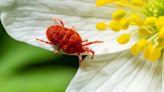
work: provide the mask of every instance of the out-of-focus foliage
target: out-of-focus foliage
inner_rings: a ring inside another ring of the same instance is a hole
[[[44,50],[40,48],[34,47],[24,43],[18,42],[9,37],[3,28],[1,24],[0,27],[0,92],[64,92],[67,86],[74,75],[77,69],[78,65],[78,59],[79,58],[70,56],[62,55],[55,55],[51,52]]]

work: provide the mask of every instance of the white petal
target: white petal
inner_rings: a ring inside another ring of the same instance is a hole
[[[94,61],[90,62],[89,56],[84,62],[84,63],[79,69],[73,80],[71,82],[66,91],[69,92],[162,92],[161,88],[162,78],[161,71],[162,73],[161,64],[163,62],[159,61],[154,63],[141,59],[144,57],[137,56],[139,57],[135,57],[131,56],[130,52],[126,51],[124,51],[124,52],[112,54],[111,55],[107,54],[102,56],[96,56]]]
[[[79,32],[83,39],[87,39],[90,41],[98,40],[102,40],[105,42],[102,44],[95,44],[90,46],[96,53],[97,54],[107,53],[111,53],[124,50],[130,47],[134,42],[133,39],[129,44],[125,45],[120,45],[116,42],[116,38],[121,34],[110,31],[101,32],[96,30],[95,25],[96,22],[103,21],[109,21],[111,13],[114,9],[112,6],[104,7],[96,7],[95,4],[95,0],[15,0],[16,5],[10,9],[6,10],[2,8],[1,17],[1,21],[8,34],[14,38],[15,39],[24,42],[37,46],[53,51],[53,47],[47,44],[41,43],[35,40],[35,38],[39,38],[44,40],[48,40],[46,38],[45,32],[48,27],[55,24],[53,20],[51,19],[56,17],[61,18],[64,22],[66,27],[70,27],[75,26],[77,31],[79,31]],[[0,7],[3,5],[1,2]]]
[[[6,10],[13,8],[16,3],[15,4],[15,0],[0,0],[0,9],[1,11]]]

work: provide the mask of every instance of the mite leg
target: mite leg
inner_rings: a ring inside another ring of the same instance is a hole
[[[62,51],[59,50],[61,49],[60,45],[56,48],[58,49],[54,51],[54,54],[58,54]]]
[[[56,21],[54,22],[59,21],[62,26],[64,27],[64,24],[62,20],[58,18],[53,18],[54,21]]]
[[[60,44],[57,48],[58,51],[60,51],[61,47],[60,48]]]
[[[87,42],[88,42],[88,39],[86,39],[82,41],[82,43]]]
[[[92,41],[94,42],[89,42],[82,45],[82,46],[86,46],[97,43],[102,43],[104,41]]]
[[[92,54],[91,59],[95,58],[94,57],[95,52],[92,50],[88,48],[85,48],[85,52],[87,53],[91,53]]]
[[[54,54],[59,54],[59,52],[60,51],[56,50],[55,49]]]
[[[93,50],[89,49],[89,52],[93,53],[92,54],[91,59],[95,58],[94,57],[95,52]]]
[[[72,30],[76,30],[75,27],[76,26],[72,26],[71,28]]]
[[[54,51],[54,54],[59,54],[61,52],[59,46],[58,49]]]
[[[82,63],[82,55],[78,54],[79,61],[79,65],[83,64]]]
[[[46,41],[36,38],[37,41],[42,42],[47,44],[54,45],[53,43]]]

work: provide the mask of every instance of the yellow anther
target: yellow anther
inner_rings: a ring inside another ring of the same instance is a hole
[[[122,20],[121,18],[120,24],[122,28],[123,29],[127,29],[129,27],[130,21],[128,18],[123,18]]]
[[[143,39],[139,41],[131,47],[131,51],[132,55],[137,55],[138,54],[145,49],[146,45],[150,42],[147,41],[149,40]]]
[[[140,19],[140,16],[135,14],[131,14],[129,17],[129,18],[132,22],[137,19]]]
[[[138,6],[143,6],[145,4],[144,0],[131,0],[132,4]]]
[[[160,48],[156,48],[154,47],[152,51],[150,59],[151,61],[155,61],[159,60],[159,59],[161,55],[161,49]]]
[[[160,58],[161,54],[161,48],[153,46],[152,44],[153,43],[149,44],[147,48],[146,48],[144,52],[144,56],[145,58],[150,60],[151,61],[156,61]]]
[[[159,39],[157,40],[158,46],[159,47],[161,47],[161,49],[164,49],[164,39]]]
[[[119,1],[115,3],[115,5],[121,8],[125,7],[123,6],[125,5],[122,5],[127,3],[127,0],[119,0]]]
[[[116,31],[117,32],[121,30],[121,27],[119,22],[117,21],[112,21],[109,25],[109,27],[113,30],[111,31]]]
[[[117,41],[121,44],[127,44],[125,43],[129,42],[131,35],[129,34],[125,34],[121,35],[120,37],[118,37]]]
[[[158,20],[159,19],[160,20],[164,20],[164,16],[159,16]]]
[[[110,4],[116,1],[117,0],[96,0],[96,6],[102,6],[108,4]]]
[[[164,27],[162,27],[159,32],[159,38],[164,39]]]
[[[155,26],[159,29],[164,26],[164,16],[160,16],[157,21],[156,20]]]
[[[145,47],[149,42],[147,39],[143,39],[139,41],[138,42],[137,44],[140,49],[143,50]]]
[[[124,17],[126,13],[124,10],[120,9],[117,10],[112,13],[112,17],[114,20],[118,20]]]
[[[136,19],[135,21],[136,25],[141,26],[143,25],[144,21],[141,19]]]
[[[137,44],[134,44],[131,48],[130,50],[132,55],[136,55],[140,52],[139,51],[137,47]]]
[[[129,16],[130,21],[133,23],[134,23],[139,26],[142,26],[144,21],[143,21],[139,15],[133,14]]]
[[[139,27],[138,34],[139,36],[144,37],[148,36],[152,33],[150,33],[145,29],[141,27],[140,29]]]
[[[105,30],[107,26],[108,25],[103,22],[99,22],[97,23],[96,24],[96,28],[99,30]]]
[[[147,47],[144,51],[144,56],[146,59],[150,59],[150,53],[152,52],[151,49],[153,48],[153,44],[151,43],[149,43]]]
[[[120,2],[124,4],[130,4],[129,1],[130,0],[117,0]]]
[[[151,16],[152,17],[147,17],[144,23],[146,24],[144,25],[154,25],[157,20],[157,17]]]

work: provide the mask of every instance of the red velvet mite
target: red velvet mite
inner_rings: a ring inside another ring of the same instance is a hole
[[[64,23],[60,19],[56,18],[53,20],[61,22],[60,23],[60,25],[53,25],[49,27],[48,28],[46,32],[47,39],[50,41],[44,41],[39,39],[35,39],[42,42],[43,42],[47,44],[54,45],[58,47],[58,52],[61,51],[70,55],[77,55],[79,58],[80,64],[82,61],[82,54],[85,53],[91,53],[92,55],[92,60],[94,57],[94,51],[88,48],[87,46],[91,44],[98,43],[102,43],[102,41],[98,41],[88,42],[88,40],[82,40],[79,34],[72,28],[68,28],[64,27]]]

